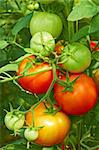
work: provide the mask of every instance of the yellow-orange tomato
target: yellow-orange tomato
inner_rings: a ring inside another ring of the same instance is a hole
[[[47,113],[47,108],[45,106],[45,104],[49,107],[51,106],[49,104],[43,103],[43,102],[39,104],[34,110],[34,123],[35,127],[41,127],[41,126],[43,127],[39,129],[39,135],[37,139],[36,138],[35,143],[45,146],[52,146],[52,145],[61,143],[64,139],[68,133],[70,128],[70,120],[66,114],[65,114],[61,111],[56,112],[55,114]],[[32,123],[32,113],[30,110],[26,115],[26,121],[27,125],[31,125]],[[54,105],[54,108],[56,108],[58,107]]]

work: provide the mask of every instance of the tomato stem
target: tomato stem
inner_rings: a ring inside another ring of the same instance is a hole
[[[57,77],[56,72],[56,68],[55,64],[52,64],[53,74],[53,79],[51,84],[46,93],[41,99],[41,100],[34,105],[33,109],[35,109],[40,103],[48,98],[52,90],[54,85],[58,78]]]
[[[0,81],[0,83],[9,82],[7,81],[12,81],[13,79],[13,81],[23,77],[28,76],[35,75],[43,72],[48,71],[52,69],[52,67],[48,67],[50,68],[40,70],[32,73],[28,73],[24,75],[16,76],[12,76],[14,77],[10,76],[10,78],[5,78],[5,79]]]

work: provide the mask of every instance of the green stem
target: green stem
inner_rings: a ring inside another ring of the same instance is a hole
[[[74,34],[74,22],[70,21],[68,21],[68,28],[69,38],[69,42],[71,42],[72,37]]]
[[[53,79],[51,84],[48,90],[44,96],[45,97],[41,98],[41,100],[34,105],[33,109],[35,109],[40,103],[46,99],[47,99],[47,96],[48,98],[50,94],[56,81],[57,81],[56,68],[55,64],[52,64],[53,74]]]
[[[24,49],[24,47],[14,41],[14,42],[11,43],[14,44],[18,47],[22,49]]]
[[[78,27],[79,24],[78,23],[80,22],[76,21],[76,32],[78,32],[79,26]]]
[[[32,73],[25,74],[25,75],[16,76],[8,78],[5,79],[0,81],[0,83],[2,83],[10,81],[16,80],[23,77],[28,76],[36,75],[37,74],[48,71],[52,69],[52,67],[48,67],[50,68],[40,70],[36,72]]]

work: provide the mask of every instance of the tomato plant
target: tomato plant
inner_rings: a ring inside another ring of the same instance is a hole
[[[62,22],[59,16],[55,14],[51,13],[43,12],[39,12],[33,16],[30,22],[30,31],[32,35],[32,37],[35,33],[43,31],[50,32],[48,33],[52,34],[53,37],[56,38],[61,34],[62,30]]]
[[[78,73],[82,72],[90,65],[91,61],[91,53],[87,47],[79,43],[73,43],[71,44],[66,46],[62,52],[61,59],[63,68],[71,72],[72,73]]]
[[[96,150],[99,146],[99,101],[98,103],[99,95],[98,73],[99,65],[99,10],[98,0],[24,0],[0,0],[0,133],[5,136],[0,136],[0,149],[5,150],[17,150],[22,149],[26,150],[27,148],[37,150],[58,150],[62,149],[71,150]],[[11,110],[5,114],[4,110],[9,110],[9,103],[11,103],[14,108],[20,107],[20,110],[17,109]],[[16,136],[12,136],[14,130]],[[70,119],[71,121],[71,127],[70,124]],[[24,117],[26,113],[26,118]]]
[[[67,114],[76,115],[82,115],[86,113],[94,107],[97,101],[97,89],[95,84],[92,78],[89,77],[85,74],[71,74],[69,78],[70,81],[74,81],[72,80],[77,79],[74,83],[71,82],[66,84],[66,82],[63,84],[64,86],[58,83],[59,84],[55,84],[54,91],[54,95],[56,102],[57,100],[58,105],[62,107],[63,111],[67,113]],[[62,81],[66,81],[66,77],[64,76],[62,76],[61,79]],[[71,87],[72,89],[72,90],[70,89]]]
[[[26,90],[30,92],[38,94],[45,93],[49,87],[51,83],[53,78],[53,74],[49,64],[47,63],[43,63],[45,62],[37,64],[33,64],[33,62],[32,62],[34,58],[34,56],[29,56],[31,57],[26,58],[23,60],[22,61],[19,66],[18,71],[18,73],[17,74],[21,76],[21,75],[25,73],[24,72],[25,68],[26,70],[25,74],[28,73],[26,74],[31,74],[31,75],[25,76],[18,79],[19,84]],[[26,69],[26,65],[29,63],[29,65],[30,63],[29,68]],[[33,73],[37,72],[35,75],[32,75]]]
[[[44,103],[40,103],[34,110],[34,123],[35,127],[42,127],[39,131],[39,135],[37,139],[34,141],[38,144],[46,146],[52,146],[52,145],[61,143],[64,139],[68,132],[70,128],[70,121],[69,119],[63,112],[59,111],[57,113],[57,111],[51,114],[48,110],[50,107],[50,105],[45,103],[44,105]],[[32,113],[31,111],[26,114],[26,121],[27,125],[31,125],[32,121]],[[58,107],[54,106],[55,109],[58,109],[56,108]],[[52,135],[53,133],[53,137]]]

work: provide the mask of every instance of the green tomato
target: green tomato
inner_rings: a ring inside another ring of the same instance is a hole
[[[24,133],[24,137],[30,142],[36,140],[37,139],[39,135],[38,130],[36,130],[33,128],[27,128]]]
[[[13,110],[12,112],[8,112],[5,117],[4,121],[6,126],[9,130],[15,131],[21,129],[23,126],[25,121],[25,117],[23,113],[21,111],[17,110]]]
[[[51,53],[52,52],[54,51],[55,45],[55,41],[50,33],[46,32],[38,32],[35,34],[34,35],[31,39],[30,44],[30,48],[34,50],[32,51],[39,53],[43,56],[49,56]]]
[[[36,1],[42,4],[48,4],[54,2],[56,0],[38,0]]]
[[[72,73],[78,73],[82,72],[87,68],[88,68],[91,62],[91,53],[89,49],[85,46],[83,44],[77,43],[76,42],[71,44],[70,44],[66,46],[62,52],[61,59],[61,60],[63,63],[62,62],[62,67]]]
[[[44,12],[39,12],[35,14],[32,18],[30,22],[30,32],[32,36],[36,33],[38,32],[42,32],[43,31],[48,32],[55,38],[59,37],[60,33],[61,35],[63,24],[62,26],[62,21],[58,15],[52,13]]]

